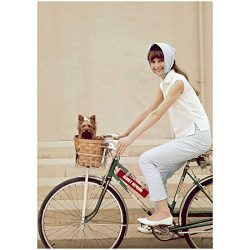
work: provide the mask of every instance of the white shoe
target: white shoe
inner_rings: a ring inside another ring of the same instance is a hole
[[[153,226],[164,225],[171,225],[173,222],[173,217],[171,216],[172,217],[168,217],[168,218],[157,221],[153,221],[149,220],[146,218],[140,218],[136,219],[141,223],[149,226],[155,227]]]
[[[152,232],[152,230],[150,226],[144,224],[140,224],[142,225],[138,227],[137,230],[142,233],[147,234],[153,233]]]

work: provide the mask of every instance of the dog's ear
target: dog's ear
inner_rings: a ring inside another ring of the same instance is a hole
[[[93,114],[90,118],[90,122],[93,124],[97,123],[96,122],[96,116],[94,115]]]
[[[78,122],[81,123],[84,121],[84,117],[83,116],[79,114],[78,117]]]

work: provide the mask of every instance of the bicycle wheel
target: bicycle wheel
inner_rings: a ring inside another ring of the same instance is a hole
[[[209,176],[200,181],[200,183],[203,187],[205,191],[210,198],[210,199],[201,191],[199,187],[195,185],[191,188],[183,202],[183,205],[180,212],[181,225],[184,226],[188,224],[197,222],[203,219],[211,219],[212,221],[213,215],[213,208],[212,204],[213,196],[213,189],[212,191],[213,183],[213,177]],[[213,225],[203,226],[187,229],[183,231],[184,236],[188,244],[192,248],[212,248],[213,244]]]
[[[67,180],[55,187],[46,197],[41,206],[38,217],[38,227],[41,240],[46,248],[117,248],[125,236],[127,228],[127,210],[123,200],[120,195],[112,186],[108,186],[107,190],[99,210],[95,217],[85,224],[83,229],[81,226],[83,200],[85,177],[78,177]],[[88,182],[88,192],[86,214],[89,214],[95,207],[102,189],[101,185],[102,181],[96,178],[89,177]]]

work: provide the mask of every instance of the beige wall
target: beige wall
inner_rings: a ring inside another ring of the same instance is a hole
[[[96,114],[98,122],[98,134],[123,131],[143,109],[147,107],[154,97],[159,80],[150,70],[146,58],[147,47],[153,42],[167,42],[177,48],[176,61],[188,74],[192,85],[199,89],[200,74],[199,25],[199,2],[194,2],[42,2],[38,2],[38,141],[71,140],[76,131],[77,114]],[[202,3],[203,17],[204,60],[205,90],[205,108],[212,124],[212,2]],[[171,137],[167,114],[158,123],[144,134],[140,138],[162,138]]]

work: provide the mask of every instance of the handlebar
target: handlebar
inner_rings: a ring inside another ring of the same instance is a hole
[[[103,137],[105,139],[109,139],[118,140],[118,134],[108,134],[100,136]]]
[[[106,135],[102,135],[102,136],[104,139],[104,141],[102,145],[107,149],[109,150],[113,150],[116,151],[117,149],[116,150],[116,145],[118,141],[117,137],[119,136],[116,134],[108,134]]]

